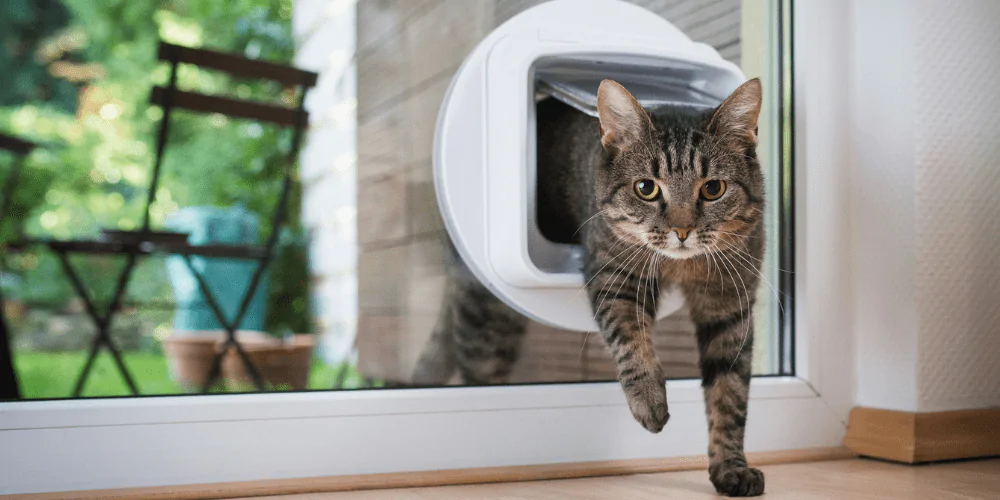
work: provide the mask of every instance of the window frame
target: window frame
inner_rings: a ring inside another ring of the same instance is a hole
[[[469,468],[704,455],[708,443],[701,388],[698,380],[673,380],[666,383],[672,418],[662,433],[653,436],[636,424],[616,382],[514,386],[130,398],[0,403],[0,494],[125,488]],[[847,91],[834,75],[847,73],[850,48],[850,7],[838,0],[795,3],[794,16],[794,127],[795,190],[794,207],[795,311],[794,376],[755,377],[752,381],[746,447],[749,452],[840,446],[846,427],[847,414],[855,399],[853,341],[847,312],[851,301],[848,283],[850,244],[836,232],[850,226],[842,207],[849,201],[849,179],[845,163]],[[787,9],[792,0],[780,0]]]

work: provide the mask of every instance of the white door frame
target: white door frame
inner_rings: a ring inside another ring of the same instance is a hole
[[[0,404],[0,494],[120,488],[499,466],[701,455],[708,449],[701,390],[695,379],[667,382],[672,419],[661,434],[651,435],[634,422],[617,383],[569,384],[467,388],[417,389],[23,402]],[[850,326],[849,250],[845,209],[849,196],[845,151],[847,95],[845,79],[830,76],[846,73],[850,48],[849,3],[836,0],[797,1],[795,13],[796,219],[796,358],[799,377],[756,377],[752,383],[746,447],[749,452],[839,446],[844,433],[847,413],[855,398],[853,339]]]

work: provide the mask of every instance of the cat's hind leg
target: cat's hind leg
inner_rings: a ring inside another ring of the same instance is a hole
[[[463,291],[463,299],[454,306],[452,338],[454,358],[463,383],[471,385],[502,384],[507,382],[520,353],[527,323],[526,318],[506,305],[480,284],[477,282]]]
[[[414,385],[423,386],[438,386],[446,384],[455,372],[456,366],[453,351],[453,331],[455,326],[451,320],[451,313],[448,304],[444,304],[440,315],[430,337],[425,345],[417,362],[411,381]]]
[[[527,320],[521,315],[504,304],[478,282],[456,282],[451,279],[438,322],[419,359],[412,381],[415,385],[441,385],[447,383],[457,369],[464,384],[473,385],[498,384],[507,382],[520,352]]]
[[[527,323],[527,319],[494,296],[468,269],[448,241],[448,279],[437,324],[418,361],[412,380],[415,385],[442,385],[448,382],[456,371],[460,374],[462,383],[470,385],[500,384],[507,382],[519,356]]]

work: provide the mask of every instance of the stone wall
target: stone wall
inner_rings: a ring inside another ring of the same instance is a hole
[[[445,282],[440,238],[444,231],[432,183],[432,146],[437,112],[448,83],[465,57],[491,30],[520,11],[542,2],[538,0],[365,0],[357,3],[357,170],[358,318],[356,343],[361,371],[370,377],[406,382],[416,358],[435,323]],[[524,354],[514,375],[514,381],[567,381],[608,379],[614,376],[613,366],[599,336],[557,330],[532,323]],[[725,58],[740,64],[740,0],[640,0],[635,2],[669,19],[692,38],[715,46]],[[698,376],[693,328],[683,312],[659,323],[655,340],[668,376],[682,378]]]

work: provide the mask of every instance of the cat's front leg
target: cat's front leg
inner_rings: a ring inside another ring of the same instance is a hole
[[[660,432],[670,418],[667,404],[664,374],[653,346],[651,334],[655,316],[656,285],[654,280],[641,269],[607,267],[590,280],[589,289],[597,323],[606,342],[617,364],[618,376],[632,414],[643,427],[654,433]]]
[[[719,493],[731,496],[756,496],[763,493],[765,483],[762,471],[748,467],[744,452],[744,437],[751,370],[753,336],[752,309],[744,302],[737,307],[734,301],[722,301],[731,307],[705,307],[706,301],[692,301],[692,315],[695,320],[700,356],[700,365],[709,431],[709,472],[711,481]]]

